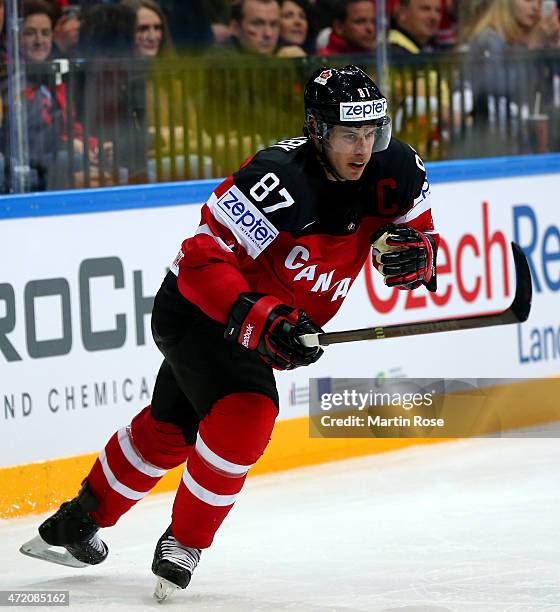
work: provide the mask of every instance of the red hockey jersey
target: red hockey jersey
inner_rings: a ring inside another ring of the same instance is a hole
[[[380,227],[388,223],[405,223],[421,231],[434,234],[430,205],[430,189],[423,162],[410,146],[393,138],[386,151],[374,154],[359,181],[329,181],[318,158],[313,143],[302,137],[282,141],[258,153],[214,191],[202,209],[201,222],[194,236],[185,240],[172,266],[181,294],[210,317],[222,323],[226,322],[232,305],[239,293],[249,291],[273,295],[288,305],[303,309],[321,327],[335,315],[371,252],[371,236]]]

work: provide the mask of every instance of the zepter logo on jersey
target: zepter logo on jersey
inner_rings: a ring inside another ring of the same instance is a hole
[[[356,102],[344,102],[340,103],[340,120],[346,122],[360,122],[378,119],[386,116],[387,112],[387,101],[384,97],[380,99],[372,101]]]
[[[231,188],[219,198],[212,197],[208,203],[214,217],[231,231],[239,242],[254,260],[278,235],[278,231],[263,214],[234,184]]]

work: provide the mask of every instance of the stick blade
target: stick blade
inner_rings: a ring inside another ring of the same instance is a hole
[[[531,275],[527,259],[521,247],[517,243],[513,242],[511,244],[516,274],[517,283],[515,296],[510,308],[519,322],[523,322],[527,320],[531,309],[532,299],[532,284]]]

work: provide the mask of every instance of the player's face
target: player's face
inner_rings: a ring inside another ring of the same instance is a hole
[[[280,31],[280,9],[278,4],[274,2],[266,4],[255,0],[245,0],[243,7],[243,15],[240,23],[232,22],[232,27],[235,35],[237,36],[242,47],[251,52],[264,55],[272,55],[278,42]]]
[[[135,31],[135,43],[138,54],[143,57],[155,57],[159,52],[163,37],[163,31],[162,20],[156,12],[142,6],[137,13]]]
[[[375,139],[375,128],[372,126],[350,127],[337,125],[330,129],[329,134],[325,142],[325,152],[329,161],[340,177],[346,180],[358,180],[362,175],[366,165],[370,160]]]
[[[38,13],[29,16],[25,18],[21,37],[21,48],[23,57],[27,60],[40,62],[47,59],[51,52],[53,36],[51,20],[47,14]]]

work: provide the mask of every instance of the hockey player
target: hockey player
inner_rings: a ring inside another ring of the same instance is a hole
[[[411,290],[423,284],[432,292],[436,287],[436,243],[424,164],[412,148],[391,137],[391,121],[387,113],[387,103],[372,79],[355,66],[317,70],[305,88],[305,136],[282,141],[256,154],[214,191],[202,209],[202,220],[194,236],[185,240],[155,299],[152,318],[154,340],[164,356],[150,404],[110,439],[84,481],[80,493],[39,526],[39,535],[21,548],[25,554],[74,566],[94,565],[106,559],[108,551],[97,530],[112,525],[153,487],[167,470],[184,463],[183,476],[174,500],[171,523],[157,543],[152,568],[158,578],[155,596],[162,601],[173,589],[186,587],[200,558],[235,502],[248,472],[266,449],[280,405],[272,369],[284,370],[312,364],[322,356],[322,349],[305,347],[297,340],[302,334],[317,333],[335,315],[369,255],[389,286]],[[65,547],[62,553],[50,547]]]

